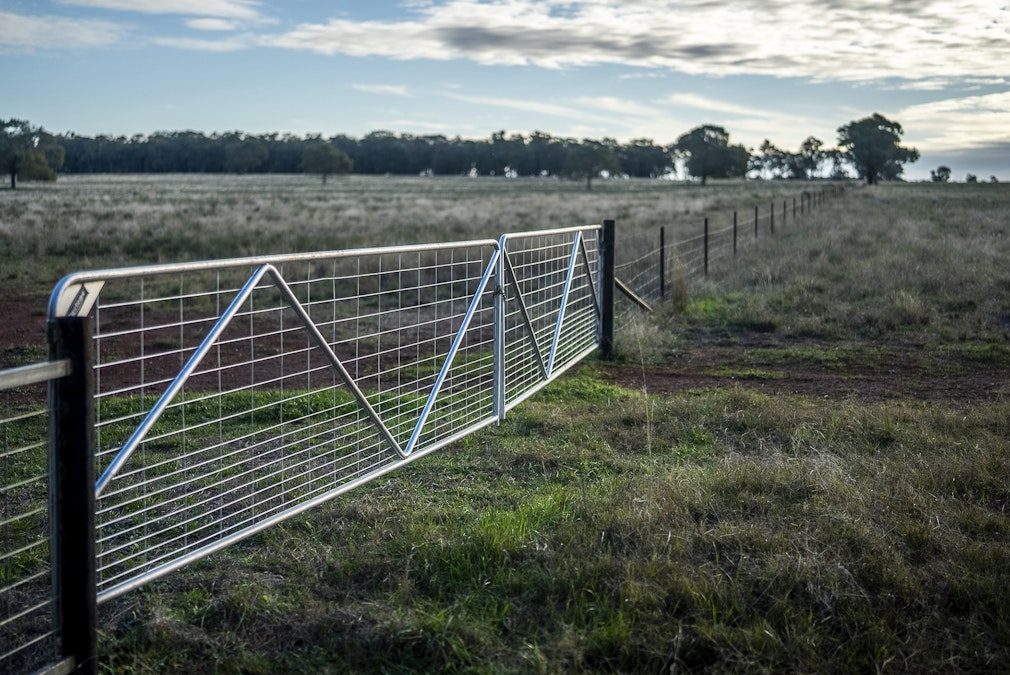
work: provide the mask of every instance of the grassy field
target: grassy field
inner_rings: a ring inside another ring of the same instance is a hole
[[[506,423],[102,607],[102,672],[406,672],[543,673],[580,672],[1002,672],[1010,660],[1010,382],[1010,187],[963,185],[886,185],[854,191],[798,226],[764,239],[690,288],[685,309],[634,319],[618,333],[618,362],[587,364],[510,413]],[[429,197],[407,192],[400,207],[431,201],[426,218],[386,204],[380,182],[359,184],[358,205],[371,193],[376,201],[343,230],[326,218],[351,182],[323,194],[320,186],[285,178],[303,198],[296,207],[258,183],[235,178],[218,192],[194,183],[157,209],[149,179],[94,178],[38,188],[34,199],[64,214],[57,218],[29,197],[1,195],[2,227],[42,228],[77,213],[82,243],[98,225],[103,191],[135,189],[156,216],[140,231],[167,233],[183,209],[215,209],[236,230],[223,254],[266,253],[284,246],[327,248],[403,236],[408,240],[487,235],[514,227],[480,209],[498,203],[516,227],[563,225],[612,216],[644,232],[713,211],[782,198],[779,185],[673,186],[603,184],[590,195],[565,182],[520,196],[511,183],[471,183],[469,196],[434,180]],[[155,252],[123,233],[118,215],[105,244],[65,252],[68,261],[138,262]],[[266,250],[250,249],[241,221],[259,205],[302,226],[268,233]],[[8,268],[8,283],[19,286],[64,264],[43,236],[32,240],[43,263]],[[7,260],[21,260],[7,242]]]
[[[63,177],[53,184],[27,183],[16,191],[0,189],[0,283],[5,288],[44,296],[61,276],[73,271],[187,260],[499,237],[503,233],[598,223],[607,218],[617,219],[621,228],[621,254],[631,258],[658,245],[658,227],[666,225],[672,238],[680,231],[698,235],[704,215],[720,216],[728,225],[734,208],[751,213],[755,204],[765,208],[782,195],[797,196],[804,188],[795,184],[728,182],[708,191],[693,185],[647,180],[596,181],[588,193],[583,182],[548,179],[373,177],[349,176],[332,180],[325,186],[311,176],[97,175]]]

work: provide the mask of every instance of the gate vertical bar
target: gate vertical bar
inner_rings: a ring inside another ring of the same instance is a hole
[[[493,406],[498,425],[505,419],[506,411],[505,376],[505,356],[506,310],[505,301],[507,252],[505,248],[505,237],[500,240],[499,256],[496,263],[494,285],[494,336],[493,347],[494,351],[493,374]]]
[[[600,245],[601,264],[600,271],[600,300],[601,304],[600,323],[600,341],[601,355],[604,360],[613,359],[615,267],[615,248],[616,225],[615,220],[603,220]]]
[[[61,635],[62,655],[65,660],[72,662],[78,673],[97,674],[97,589],[96,585],[94,423],[91,325],[87,316],[52,319],[49,324],[50,360],[71,359],[71,375],[50,382],[50,486],[51,542],[54,574],[53,579],[56,609],[54,617]]]

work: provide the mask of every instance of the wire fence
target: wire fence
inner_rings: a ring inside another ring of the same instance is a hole
[[[714,218],[701,216],[696,234],[682,237],[675,241],[667,242],[665,228],[660,229],[656,247],[616,266],[616,277],[627,290],[617,308],[618,316],[626,317],[642,307],[644,303],[659,305],[672,299],[682,302],[686,297],[686,287],[689,282],[705,278],[714,265],[734,256],[760,238],[773,235],[779,230],[799,223],[815,209],[844,193],[843,185],[834,184],[815,191],[805,191],[797,196],[755,206],[745,211],[735,210],[719,224]]]

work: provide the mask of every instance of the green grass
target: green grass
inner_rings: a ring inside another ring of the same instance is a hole
[[[651,399],[607,386],[602,370],[584,369],[561,385],[578,394],[565,402],[534,399],[504,424],[337,502],[113,604],[103,664],[108,671],[190,670],[205,662],[224,672],[377,671],[529,672],[612,671],[656,672],[669,666],[720,671],[865,671],[887,666],[914,671],[993,669],[1008,654],[1010,627],[1002,593],[1010,579],[1007,473],[1009,468],[1007,404],[980,406],[968,413],[903,402],[871,405],[764,396],[733,388]],[[647,448],[644,403],[652,404],[652,446]]]

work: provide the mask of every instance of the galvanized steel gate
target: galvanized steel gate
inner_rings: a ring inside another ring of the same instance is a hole
[[[613,221],[598,226],[509,234],[500,239],[176,264],[73,274],[62,280],[52,294],[49,310],[53,361],[76,364],[72,374],[51,384],[54,578],[61,611],[75,613],[74,627],[62,623],[63,668],[95,669],[95,603],[106,601],[304,511],[504,418],[509,410],[600,346],[609,352],[613,328]]]

